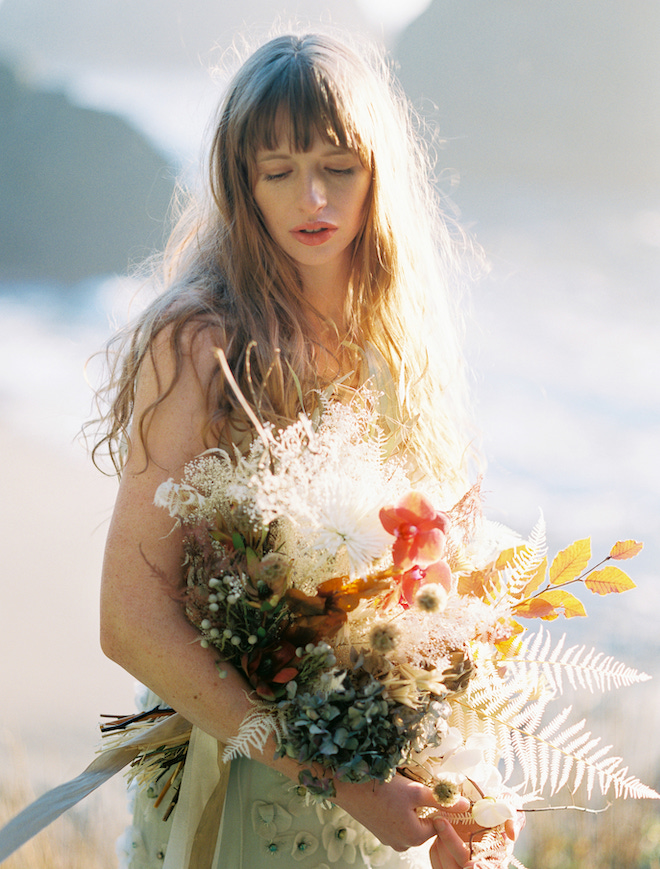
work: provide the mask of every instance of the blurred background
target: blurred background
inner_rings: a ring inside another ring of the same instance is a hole
[[[660,605],[658,518],[660,511],[660,354],[657,335],[660,316],[660,5],[654,0],[526,0],[339,0],[317,3],[311,20],[308,3],[249,0],[0,0],[0,422],[3,597],[0,609],[0,790],[3,811],[11,812],[36,793],[77,774],[93,755],[98,714],[132,711],[133,681],[98,650],[97,602],[103,545],[117,484],[94,469],[77,432],[92,412],[92,388],[99,366],[86,362],[125,318],[135,288],[129,269],[163,244],[166,210],[177,178],[194,178],[208,118],[222,91],[224,60],[236,34],[267,35],[274,22],[298,21],[350,30],[385,44],[408,94],[435,134],[439,184],[488,255],[492,269],[471,291],[468,348],[488,470],[484,484],[487,514],[527,535],[543,510],[552,553],[579,537],[592,536],[594,552],[604,556],[618,538],[644,540],[644,552],[627,566],[639,588],[616,599],[587,599],[588,621],[552,625],[553,635],[599,648],[654,676],[654,682],[577,702],[588,712],[591,729],[623,754],[632,774],[659,789],[660,642],[654,614]],[[520,857],[531,867],[650,869],[660,866],[660,823],[655,805],[630,803],[599,816],[539,815],[528,823]],[[114,840],[125,820],[120,779],[12,860],[12,866],[113,867]]]

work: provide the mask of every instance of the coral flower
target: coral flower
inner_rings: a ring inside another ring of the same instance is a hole
[[[404,496],[396,506],[382,508],[379,515],[382,524],[386,531],[396,538],[392,548],[394,567],[406,570],[414,565],[425,567],[439,560],[443,556],[445,541],[445,532],[449,522],[447,514],[435,510],[432,504],[419,492],[411,491]]]
[[[451,572],[449,566],[441,560],[423,568],[416,565],[402,574],[399,584],[401,595],[400,604],[406,608],[413,605],[416,595],[421,587],[428,583],[440,585],[448,593],[451,589]]]

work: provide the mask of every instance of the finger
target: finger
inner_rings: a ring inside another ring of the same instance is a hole
[[[468,812],[471,806],[470,800],[460,794],[452,805],[441,807],[443,812],[458,814]]]
[[[420,839],[420,844],[437,835],[434,817],[427,817],[423,818],[418,818],[419,823],[419,827],[424,837]]]
[[[471,802],[465,797],[460,795],[456,798],[455,802],[448,806],[440,805],[431,791],[425,788],[424,792],[420,792],[417,800],[417,804],[424,807],[433,808],[439,811],[451,813],[463,813],[470,810]]]
[[[515,841],[525,825],[525,814],[523,810],[518,810],[514,819],[507,820],[504,825],[506,835],[509,840]]]
[[[447,849],[440,838],[436,837],[430,849],[429,854],[432,869],[461,869],[464,865],[463,861],[457,861],[455,856]]]
[[[469,858],[469,851],[466,845],[448,821],[439,817],[433,819],[434,828],[442,847],[455,862],[458,867],[463,867],[465,863]]]

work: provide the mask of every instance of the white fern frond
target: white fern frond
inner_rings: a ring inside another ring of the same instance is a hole
[[[250,749],[253,748],[262,753],[268,738],[271,733],[279,734],[280,730],[276,710],[268,707],[259,705],[249,711],[242,720],[238,733],[227,742],[222,758],[223,762],[227,763],[239,757],[250,757]]]
[[[493,738],[503,764],[505,782],[512,774],[517,762],[522,773],[524,789],[536,791],[548,787],[551,796],[567,784],[574,793],[584,779],[589,798],[596,784],[604,796],[613,787],[617,796],[640,798],[660,798],[656,792],[628,774],[627,768],[621,768],[621,759],[609,755],[612,746],[602,746],[600,738],[585,729],[585,720],[566,724],[572,707],[564,708],[548,722],[543,724],[543,716],[551,698],[549,694],[536,695],[536,686],[524,669],[503,680],[498,677],[491,662],[483,662],[465,694],[452,700],[452,724],[460,729],[465,738],[477,734],[488,734]]]
[[[475,866],[485,869],[505,869],[512,866],[516,869],[527,869],[512,855],[513,843],[498,830],[488,830],[477,840],[471,841],[471,860]]]
[[[511,564],[500,571],[498,578],[491,582],[486,590],[486,601],[492,605],[500,604],[508,602],[513,603],[519,599],[524,588],[540,567],[548,552],[545,536],[545,521],[542,513],[528,538],[517,548]]]
[[[519,675],[526,672],[529,677],[547,685],[548,689],[559,694],[563,693],[565,676],[574,690],[580,688],[587,689],[592,693],[596,690],[605,692],[649,680],[650,676],[618,661],[612,656],[605,657],[592,648],[585,654],[586,646],[572,646],[564,650],[565,634],[561,638],[554,649],[550,651],[550,633],[541,626],[538,633],[527,636],[515,647],[506,663],[511,673]]]

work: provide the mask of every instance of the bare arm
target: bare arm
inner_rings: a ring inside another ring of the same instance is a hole
[[[182,540],[165,511],[152,505],[157,486],[170,477],[179,478],[185,464],[209,446],[202,435],[206,418],[205,377],[211,376],[211,339],[201,337],[194,352],[185,357],[183,372],[171,395],[161,403],[152,417],[148,433],[149,461],[138,438],[133,438],[132,450],[124,470],[106,547],[101,594],[101,641],[104,652],[199,728],[223,742],[235,735],[247,711],[252,708],[246,696],[247,684],[235,668],[224,664],[227,678],[219,679],[214,651],[200,647],[198,632],[188,623],[175,591],[179,578]],[[357,785],[338,782],[336,802],[384,842],[400,850],[423,842],[437,833],[431,820],[417,818],[415,807],[437,805],[429,789],[396,775],[390,783],[369,782]],[[173,370],[173,358],[164,339],[156,351],[156,371],[149,360],[144,363],[137,390],[135,413],[136,420],[158,395],[157,373],[161,383],[169,383]],[[297,782],[300,765],[288,758],[275,759],[274,744],[268,745],[258,759]],[[154,566],[163,577],[154,575]]]

